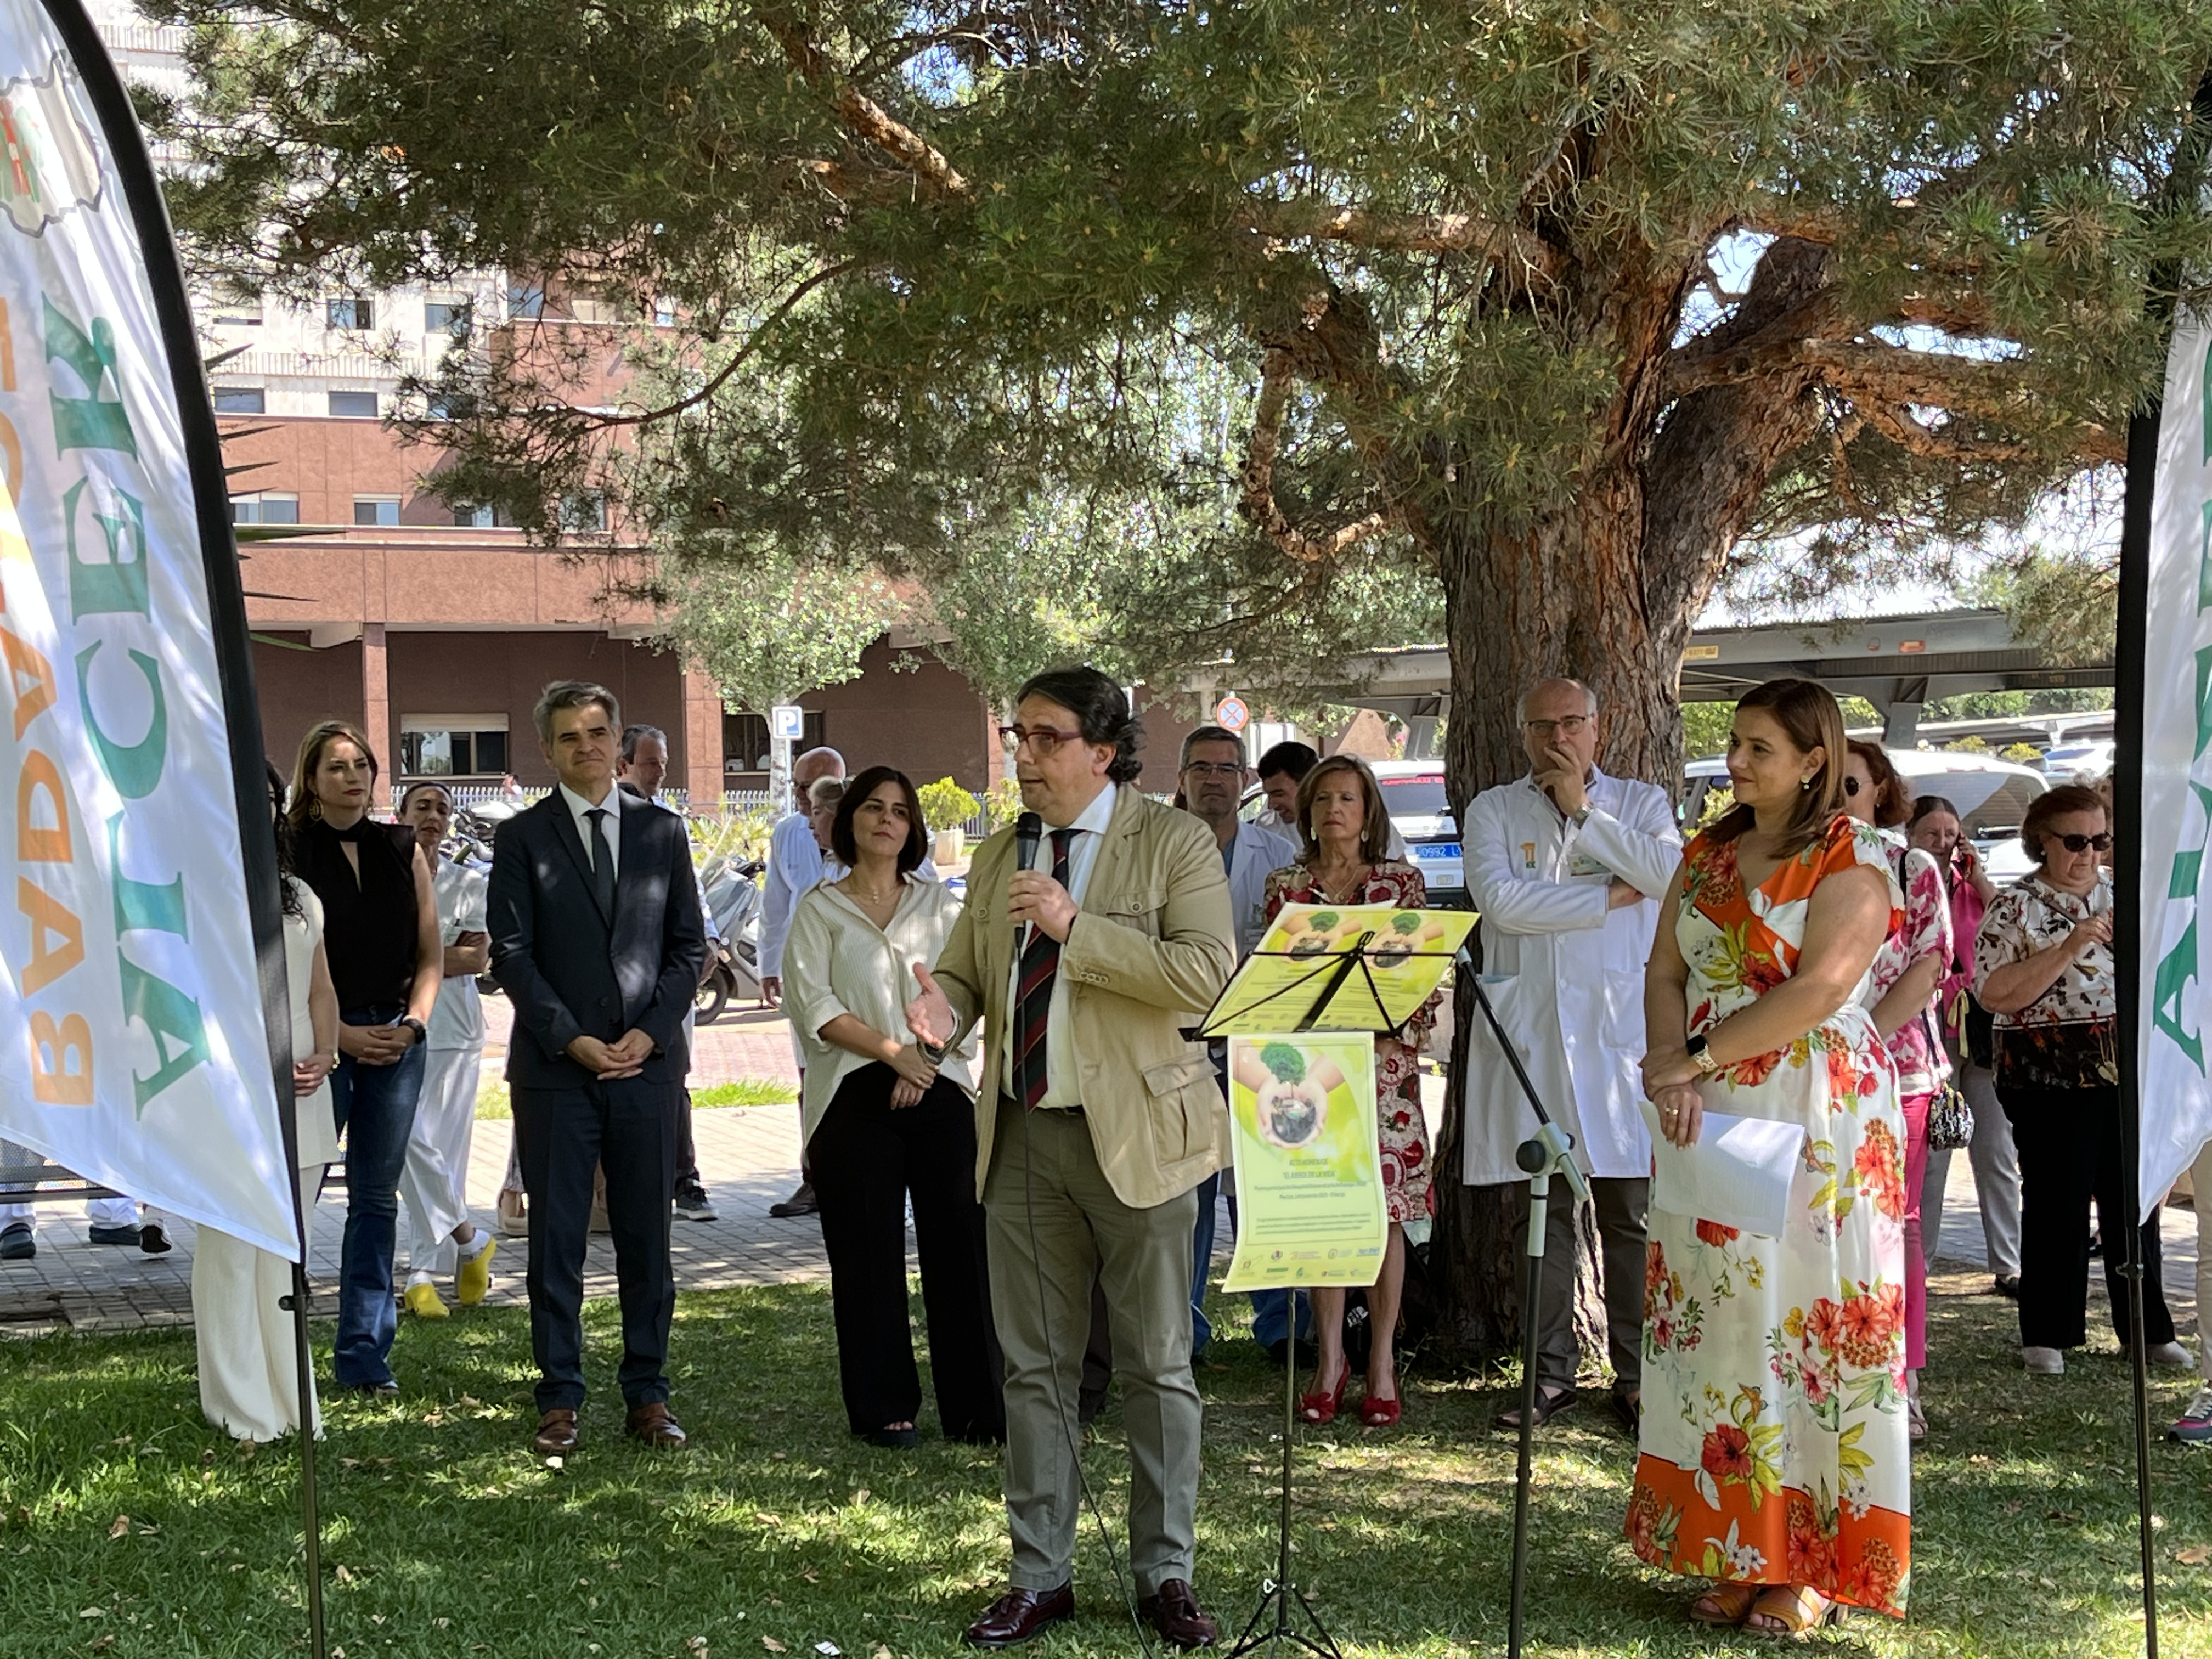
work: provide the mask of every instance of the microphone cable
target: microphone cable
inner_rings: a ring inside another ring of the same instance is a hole
[[[1078,1413],[1067,1408],[1060,1380],[1036,1224],[1034,1153],[1030,1123],[1032,1109],[1024,1100],[1016,1099],[1021,1111],[1024,1170],[1024,1207],[1030,1256],[1058,1424],[1077,1478],[1081,1501],[1088,1510],[1107,1554],[1124,1605],[1147,1659],[1158,1659],[1149,1631],[1139,1610],[1131,1574],[1125,1571],[1102,1509],[1088,1479],[1073,1422]],[[1025,924],[1015,959],[1012,1018],[1016,1082],[1019,1082],[1027,1034],[1026,1008],[1020,994],[1021,957],[1034,924]],[[1016,829],[1020,870],[1031,870],[1042,831],[1042,819],[1033,812],[1023,813]],[[1083,1299],[1087,1308],[1089,1297],[1086,1285]]]

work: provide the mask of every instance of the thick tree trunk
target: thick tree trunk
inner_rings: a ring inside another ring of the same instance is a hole
[[[1527,767],[1518,726],[1518,697],[1536,679],[1564,674],[1596,691],[1606,725],[1600,766],[1680,793],[1679,670],[1691,625],[1778,465],[1818,430],[1821,410],[1809,380],[1773,376],[1698,391],[1659,411],[1656,390],[1674,311],[1661,286],[1630,287],[1615,313],[1617,340],[1631,348],[1608,441],[1562,511],[1510,532],[1478,521],[1426,527],[1445,592],[1451,672],[1446,784],[1456,813],[1480,790],[1521,775]],[[1464,1066],[1455,1063],[1437,1179],[1438,1219],[1431,1259],[1439,1346],[1447,1363],[1480,1364],[1518,1340],[1522,1269],[1516,1226],[1526,1188],[1465,1188],[1457,1178]],[[1789,329],[1826,305],[1826,250],[1784,238],[1767,250],[1729,331],[1747,341]],[[1603,1330],[1587,1249],[1577,1299],[1577,1328],[1588,1350]],[[1480,1012],[1462,989],[1455,1062]],[[1578,1220],[1586,1243],[1593,1232],[1587,1214]]]
[[[1674,691],[1687,621],[1678,614],[1654,624],[1644,606],[1643,488],[1625,467],[1583,494],[1576,517],[1540,524],[1524,535],[1444,540],[1437,548],[1446,594],[1453,690],[1447,736],[1448,787],[1457,814],[1479,791],[1521,775],[1528,768],[1517,724],[1520,692],[1540,678],[1565,674],[1596,690],[1607,728],[1601,764],[1611,773],[1665,781],[1678,765],[1680,726]],[[1438,1302],[1437,1342],[1447,1364],[1473,1368],[1516,1349],[1521,1340],[1527,1188],[1464,1186],[1458,1156],[1468,1037],[1483,1016],[1465,985],[1459,988],[1452,1086],[1437,1176],[1438,1214],[1431,1263]],[[1604,1351],[1593,1218],[1584,1205],[1577,1224],[1585,1245],[1577,1287],[1577,1328],[1585,1351]]]

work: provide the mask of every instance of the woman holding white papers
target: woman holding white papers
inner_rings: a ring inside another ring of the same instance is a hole
[[[1401,909],[1425,908],[1425,880],[1412,864],[1387,856],[1389,822],[1377,781],[1363,761],[1338,754],[1320,761],[1300,783],[1297,803],[1303,844],[1297,861],[1268,875],[1264,912],[1269,925],[1285,904],[1344,905],[1388,904]],[[1431,1163],[1419,1093],[1419,1056],[1427,1042],[1439,1000],[1432,997],[1395,1036],[1375,1038],[1379,1148],[1389,1236],[1381,1274],[1369,1294],[1371,1339],[1361,1422],[1370,1428],[1397,1424],[1401,1412],[1393,1350],[1405,1273],[1405,1222],[1426,1222],[1431,1215]],[[1330,1423],[1340,1409],[1350,1371],[1343,1342],[1346,1295],[1344,1290],[1317,1287],[1311,1293],[1314,1330],[1320,1354],[1315,1389],[1302,1397],[1301,1415],[1310,1425]]]
[[[1667,900],[1647,978],[1645,1076],[1661,1136],[1692,1164],[1730,1155],[1717,1143],[1766,1138],[1727,1133],[1739,1118],[1791,1125],[1802,1135],[1794,1162],[1746,1161],[1744,1220],[1781,1209],[1780,1232],[1764,1233],[1677,1194],[1711,1183],[1669,1182],[1668,1157],[1660,1158],[1650,1204],[1639,1465],[1626,1531],[1640,1558],[1670,1571],[1721,1581],[1689,1607],[1692,1620],[1777,1635],[1802,1633],[1844,1604],[1903,1615],[1910,1572],[1910,1469],[1904,1369],[1904,1127],[1891,1060],[1863,1000],[1875,958],[1903,907],[1879,836],[1843,813],[1845,739],[1835,699],[1810,681],[1780,680],[1759,687],[1740,702],[1728,752],[1735,807],[1692,842]]]

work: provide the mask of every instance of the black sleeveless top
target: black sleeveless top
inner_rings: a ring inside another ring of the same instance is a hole
[[[419,938],[417,902],[412,862],[416,844],[413,830],[364,817],[347,831],[336,830],[320,818],[312,819],[295,839],[295,872],[318,896],[325,909],[326,955],[341,1012],[406,1001],[414,980]],[[358,878],[344,849],[348,841],[356,845],[359,860]]]

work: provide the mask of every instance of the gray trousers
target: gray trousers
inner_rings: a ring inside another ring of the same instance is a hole
[[[1197,1212],[1194,1190],[1146,1210],[1122,1204],[1099,1169],[1087,1123],[1078,1112],[1024,1109],[1002,1096],[984,1196],[993,1312],[1006,1363],[1006,1495],[1012,1550],[1011,1583],[1018,1589],[1051,1591],[1070,1580],[1079,1517],[1077,1410],[1095,1280],[1103,1295],[1131,1462],[1129,1553],[1138,1595],[1152,1595],[1164,1580],[1194,1578],[1202,1405],[1191,1371],[1191,1241]]]
[[[1649,1180],[1594,1177],[1590,1179],[1600,1246],[1609,1354],[1618,1390],[1639,1389]],[[1578,1256],[1572,1194],[1564,1176],[1553,1176],[1547,1206],[1544,1269],[1538,1316],[1539,1385],[1546,1389],[1573,1389],[1581,1362],[1572,1319]]]
[[[1984,1066],[1958,1066],[1954,1079],[1966,1097],[1975,1121],[1968,1153],[1976,1183],[1989,1270],[1993,1276],[2018,1276],[2021,1269],[2021,1193],[2019,1164],[2010,1126],[1996,1096],[1992,1072]],[[1938,1254],[1942,1207],[1952,1152],[1930,1149],[1922,1199],[1924,1237],[1930,1262]]]

